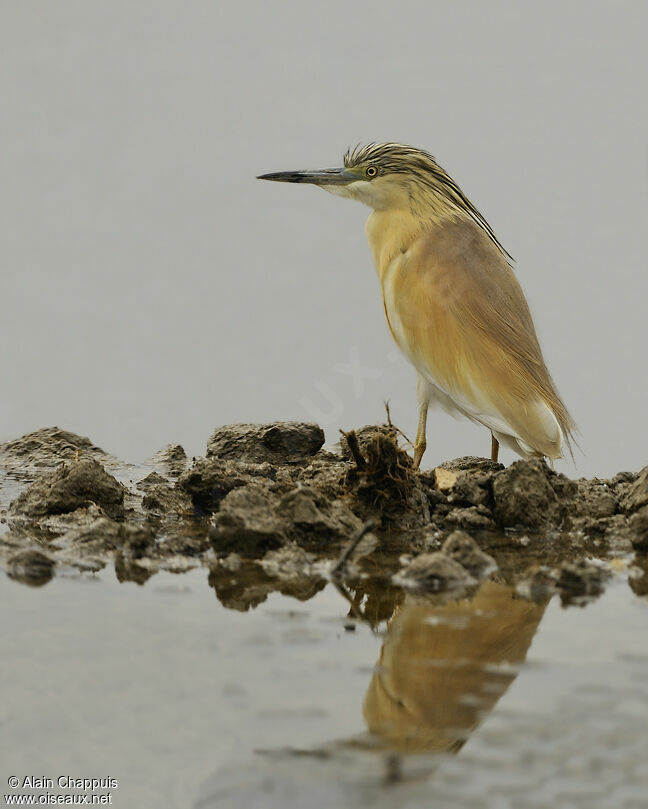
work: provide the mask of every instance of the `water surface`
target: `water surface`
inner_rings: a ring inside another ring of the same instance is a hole
[[[117,582],[113,573],[59,575],[45,586],[33,589],[4,577],[0,582],[0,603],[5,622],[0,644],[2,664],[1,753],[3,784],[9,775],[115,777],[120,785],[113,792],[113,806],[170,807],[381,806],[508,807],[644,807],[648,790],[645,744],[648,701],[647,604],[630,590],[622,564],[603,596],[584,606],[562,607],[558,597],[538,604],[519,598],[505,582],[486,581],[471,599],[448,602],[401,593],[358,597],[353,607],[331,583],[306,602],[273,593],[248,612],[226,608],[219,602],[203,568],[179,576],[161,572],[143,586]]]

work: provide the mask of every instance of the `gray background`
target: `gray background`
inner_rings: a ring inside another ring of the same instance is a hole
[[[486,216],[511,254],[530,302],[550,369],[581,430],[577,467],[561,465],[570,474],[604,475],[646,464],[645,418],[648,402],[645,355],[647,162],[645,2],[444,3],[328,2],[88,2],[1,2],[1,332],[0,440],[55,423],[81,433],[129,461],[146,457],[171,440],[199,453],[211,428],[226,422],[319,417],[328,433],[383,418],[383,399],[390,399],[395,422],[413,433],[416,419],[414,376],[406,361],[394,354],[363,229],[368,209],[306,187],[263,184],[253,178],[258,172],[337,165],[346,146],[369,140],[399,140],[431,150]],[[484,429],[439,413],[430,419],[427,464],[456,455],[487,453],[490,439]]]

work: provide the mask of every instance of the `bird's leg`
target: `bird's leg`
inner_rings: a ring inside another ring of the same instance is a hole
[[[422,458],[426,448],[426,426],[428,407],[428,401],[420,402],[419,409],[419,419],[416,437],[414,445],[414,467],[418,469],[420,465]]]
[[[492,433],[491,450],[491,460],[494,462],[498,462],[498,456],[500,443]]]

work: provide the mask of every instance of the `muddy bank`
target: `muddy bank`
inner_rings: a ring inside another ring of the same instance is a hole
[[[56,428],[44,429],[0,445],[1,563],[13,579],[40,586],[56,575],[86,575],[112,564],[119,579],[142,583],[160,570],[181,571],[197,566],[209,567],[209,581],[222,603],[240,610],[256,605],[274,590],[308,599],[329,580],[393,592],[396,600],[407,590],[436,593],[439,598],[455,596],[489,577],[515,584],[521,596],[533,599],[558,591],[566,602],[599,595],[616,565],[631,566],[630,584],[638,595],[648,591],[648,466],[639,472],[623,472],[608,480],[569,480],[539,460],[517,461],[506,468],[479,457],[458,458],[422,472],[415,471],[396,429],[390,425],[370,426],[346,433],[335,450],[324,449],[325,433],[316,424],[276,423],[264,425],[231,425],[217,429],[208,441],[205,457],[188,460],[181,446],[169,446],[145,463],[134,467],[107,454],[88,439]]]

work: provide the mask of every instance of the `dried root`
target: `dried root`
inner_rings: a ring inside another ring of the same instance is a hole
[[[387,506],[393,507],[405,504],[410,498],[414,490],[416,475],[410,456],[397,445],[397,430],[391,425],[375,429],[373,434],[364,441],[361,448],[356,431],[342,433],[355,464],[349,471],[346,478],[346,485],[355,492],[356,496],[372,508],[381,510]]]

